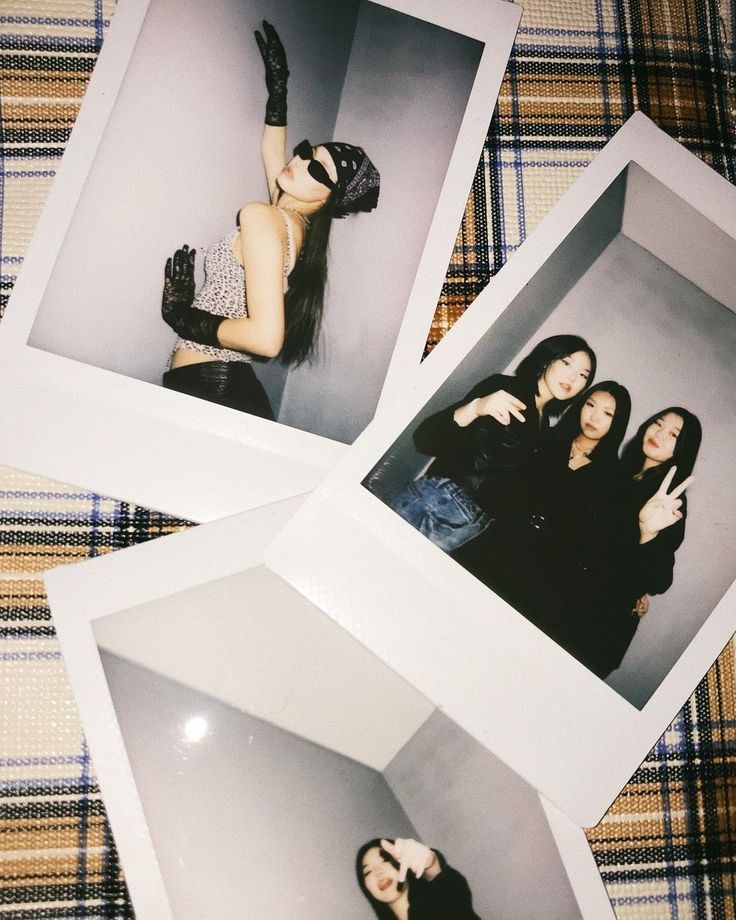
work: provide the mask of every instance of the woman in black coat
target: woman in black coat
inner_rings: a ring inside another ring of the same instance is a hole
[[[618,451],[629,422],[631,402],[627,389],[615,381],[605,381],[590,388],[575,405],[571,406],[551,433],[548,446],[541,456],[535,484],[535,514],[524,521],[525,528],[516,542],[521,542],[535,573],[534,579],[519,580],[506,591],[510,599],[533,622],[587,667],[598,673],[607,643],[607,630],[601,610],[590,602],[592,597],[608,597],[617,587],[617,573],[610,564],[610,531],[618,500]]]
[[[514,375],[494,374],[480,382],[460,401],[423,420],[414,433],[414,444],[418,451],[434,459],[425,476],[407,484],[389,500],[390,506],[422,533],[446,551],[455,549],[478,532],[515,497],[508,491],[518,480],[518,473],[531,467],[548,431],[550,419],[559,413],[567,402],[578,395],[595,374],[596,360],[594,352],[582,338],[572,335],[558,335],[540,341],[519,365]]]
[[[566,412],[551,432],[533,468],[518,477],[511,492],[523,497],[499,515],[484,533],[452,554],[453,558],[553,639],[590,667],[595,660],[597,642],[586,598],[602,591],[611,567],[599,533],[609,526],[615,498],[617,452],[630,418],[630,398],[626,388],[612,380],[591,386]]]
[[[684,491],[693,479],[692,473],[702,439],[702,430],[698,418],[683,407],[673,406],[653,415],[643,423],[622,453],[620,482],[618,486],[615,542],[611,554],[612,573],[618,583],[618,590],[606,602],[609,637],[604,676],[619,666],[635,634],[639,620],[649,609],[648,595],[665,593],[673,582],[675,554],[684,539],[687,507]]]
[[[356,857],[356,872],[359,886],[380,920],[480,920],[472,905],[472,895],[466,880],[459,872],[448,865],[442,854],[413,839],[381,839],[375,838],[361,846]]]

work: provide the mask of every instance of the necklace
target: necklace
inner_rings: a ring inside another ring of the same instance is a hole
[[[280,209],[288,212],[297,216],[303,223],[306,229],[310,226],[309,218],[304,215],[296,209],[287,206],[281,205],[277,205]]]
[[[586,451],[580,449],[576,443],[576,439],[575,438],[571,444],[571,448],[569,456],[569,462],[573,460],[576,457],[583,457],[589,459],[593,449]]]

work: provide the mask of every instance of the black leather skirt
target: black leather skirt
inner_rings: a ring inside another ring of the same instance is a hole
[[[200,362],[169,370],[163,376],[163,387],[274,421],[274,415],[266,393],[250,364],[245,362],[215,361]]]

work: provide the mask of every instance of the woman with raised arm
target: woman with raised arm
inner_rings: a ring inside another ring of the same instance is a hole
[[[444,551],[453,551],[483,531],[491,519],[510,504],[526,501],[526,495],[515,486],[526,486],[525,472],[531,469],[548,432],[550,419],[561,412],[567,402],[577,396],[594,377],[596,365],[595,353],[583,339],[575,335],[557,335],[541,340],[520,363],[514,375],[494,374],[480,382],[460,401],[423,420],[414,433],[414,444],[419,452],[434,458],[426,475],[403,486],[388,502],[393,509]]]
[[[604,677],[619,666],[635,634],[639,620],[649,609],[649,595],[665,593],[673,583],[675,554],[684,539],[687,510],[685,490],[693,480],[692,473],[702,439],[702,429],[697,417],[683,407],[673,406],[655,414],[645,421],[625,447],[621,459],[621,477],[617,498],[618,535],[611,553],[612,576],[617,582],[617,591],[601,598],[599,602],[604,607],[610,632],[599,674]]]
[[[359,848],[356,859],[356,870],[359,886],[380,920],[481,920],[473,909],[471,892],[466,880],[459,872],[448,865],[442,854],[413,839],[376,839],[369,841]]]
[[[266,394],[251,366],[252,356],[279,357],[284,363],[295,366],[314,358],[321,324],[327,271],[327,249],[332,219],[376,207],[381,176],[361,147],[332,142],[315,145],[304,139],[294,149],[293,159],[286,161],[288,68],[284,47],[274,27],[264,21],[262,32],[254,34],[265,65],[268,96],[261,148],[270,202],[250,202],[239,210],[236,228],[206,252],[204,285],[195,297],[194,267],[196,251],[185,244],[166,263],[161,316],[179,334],[163,383],[165,387],[271,419],[273,414]]]

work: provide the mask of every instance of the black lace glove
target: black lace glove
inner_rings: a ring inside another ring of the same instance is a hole
[[[182,338],[201,344],[220,347],[216,331],[224,318],[191,306],[195,295],[194,269],[196,250],[185,245],[174,253],[173,259],[167,259],[165,270],[165,280],[162,301],[162,318]]]
[[[255,36],[265,66],[266,86],[269,93],[266,108],[265,124],[273,126],[287,126],[287,85],[289,73],[285,50],[277,32],[271,24],[263,20],[263,34],[256,29]]]

